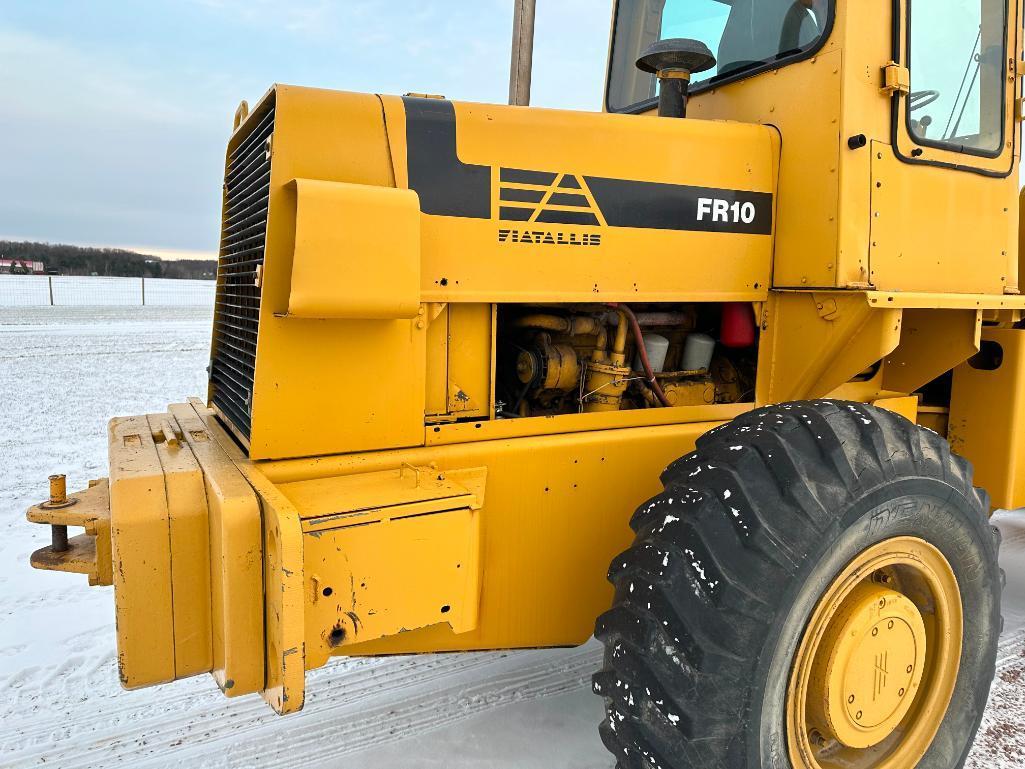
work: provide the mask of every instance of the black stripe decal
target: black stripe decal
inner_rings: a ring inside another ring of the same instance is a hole
[[[500,207],[500,217],[503,220],[518,221],[528,221],[533,212],[533,209],[527,208]]]
[[[545,210],[540,213],[535,221],[539,223],[550,223],[597,226],[599,222],[597,218],[594,214],[587,212],[576,212],[552,210]]]
[[[773,195],[769,193],[679,185],[600,177],[584,177],[607,225],[614,227],[769,235],[773,224]],[[406,116],[408,187],[419,194],[421,212],[431,215],[491,219],[491,166],[464,163],[457,157],[455,109],[452,103],[446,100],[403,97]],[[504,168],[499,175],[502,182],[551,186],[558,176],[557,172]],[[546,211],[537,216],[538,222],[595,225],[599,223],[592,212]],[[587,206],[586,197],[571,193],[554,193],[549,204]],[[530,209],[502,206],[499,211],[499,219],[525,221],[533,213]],[[503,200],[534,203],[538,193],[526,194],[503,189],[500,194]],[[565,175],[558,189],[579,189],[579,183],[572,175]]]
[[[545,194],[542,190],[535,190],[512,188],[501,188],[500,193],[500,199],[506,201],[532,203],[539,203]]]
[[[446,100],[403,97],[406,116],[408,187],[418,193],[422,213],[434,215],[486,219],[491,218],[491,170],[489,166],[466,164],[459,160],[456,150],[456,128],[454,108],[451,102]]]
[[[557,175],[553,172],[505,168],[501,168],[500,180],[503,182],[542,185],[547,186],[552,185]]]
[[[586,176],[585,181],[609,226],[637,228],[768,235],[772,230],[772,195],[768,193],[656,183]]]
[[[583,208],[589,208],[590,204],[585,196],[581,194],[554,193],[549,200],[549,205],[576,206]]]

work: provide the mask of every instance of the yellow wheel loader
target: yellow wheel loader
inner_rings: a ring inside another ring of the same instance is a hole
[[[1021,0],[619,0],[614,10],[603,113],[522,107],[529,80],[530,3],[521,1],[511,106],[463,103],[427,95],[371,95],[276,85],[253,107],[239,106],[227,152],[208,398],[109,423],[109,477],[69,494],[60,475],[28,520],[52,527],[53,543],[31,556],[34,567],[84,573],[94,585],[114,585],[121,681],[135,689],[209,671],[227,697],[258,693],[280,714],[303,708],[305,672],[336,657],[580,645],[594,633],[606,648],[593,688],[607,704],[600,735],[623,769],[714,767],[777,769],[945,769],[962,766],[983,715],[1001,627],[998,536],[988,523],[991,509],[1025,506],[1025,306],[1018,218],[1023,16]]]

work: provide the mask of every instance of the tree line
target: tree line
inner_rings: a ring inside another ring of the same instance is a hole
[[[122,249],[81,247],[72,245],[32,242],[0,241],[0,259],[10,259],[43,262],[47,272],[52,274],[71,275],[192,279],[214,279],[216,272],[216,260],[163,260],[158,257]]]

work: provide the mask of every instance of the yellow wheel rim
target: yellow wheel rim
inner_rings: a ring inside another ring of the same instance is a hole
[[[962,642],[962,608],[959,589],[951,567],[942,554],[929,543],[911,536],[888,539],[864,551],[834,580],[816,606],[796,654],[788,686],[786,707],[788,750],[794,769],[907,769],[916,765],[931,744],[947,711],[958,674]]]

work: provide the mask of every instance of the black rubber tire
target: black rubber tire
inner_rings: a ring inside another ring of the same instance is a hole
[[[703,435],[695,451],[674,462],[662,475],[664,491],[637,509],[630,523],[637,536],[632,547],[614,560],[608,575],[616,589],[613,607],[597,620],[595,634],[605,645],[604,668],[592,678],[594,691],[606,700],[606,716],[599,733],[621,769],[790,769],[785,728],[785,692],[795,650],[817,600],[845,566],[869,545],[907,534],[927,540],[944,554],[957,576],[964,609],[964,640],[959,674],[949,710],[919,768],[950,769],[963,766],[981,719],[994,671],[999,630],[1002,577],[996,561],[999,537],[988,523],[989,495],[973,487],[971,465],[951,452],[945,439],[895,414],[858,403],[813,400],[758,409]]]

